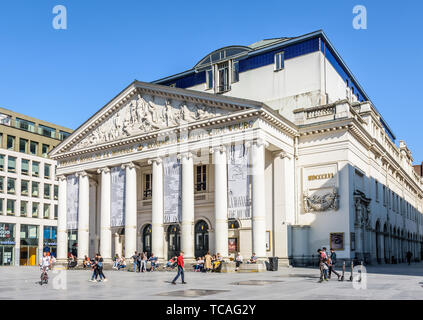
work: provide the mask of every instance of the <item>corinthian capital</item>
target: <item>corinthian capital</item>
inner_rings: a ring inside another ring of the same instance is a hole
[[[184,159],[184,158],[188,160],[192,158],[193,156],[194,155],[190,152],[184,152],[186,153],[181,153],[177,155],[177,158],[180,160]]]
[[[151,159],[148,160],[148,164],[151,165],[154,163],[159,164],[161,164],[163,162],[162,158],[158,157]]]
[[[224,145],[220,145],[220,146],[211,147],[209,151],[212,154],[216,152],[225,153],[226,151],[226,147]]]
[[[98,173],[100,174],[104,172],[105,173],[110,173],[110,171],[111,171],[109,167],[102,167],[104,168],[100,168],[97,170],[97,174]]]

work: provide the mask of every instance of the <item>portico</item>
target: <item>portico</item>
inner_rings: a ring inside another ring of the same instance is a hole
[[[78,239],[78,260],[82,261],[96,243],[90,232],[94,232],[99,240],[98,248],[105,261],[110,262],[115,253],[122,254],[128,259],[137,251],[151,250],[160,260],[167,259],[172,252],[183,250],[187,260],[194,259],[199,252],[220,253],[225,259],[235,254],[228,249],[228,196],[228,173],[236,177],[228,163],[229,154],[236,144],[248,150],[248,175],[236,179],[249,185],[243,203],[233,202],[247,212],[246,216],[231,216],[241,226],[236,249],[247,258],[254,252],[260,260],[275,254],[266,247],[267,234],[273,234],[274,199],[273,182],[265,179],[272,172],[275,161],[287,177],[295,173],[287,166],[281,165],[285,160],[281,158],[274,159],[273,152],[283,152],[293,158],[293,144],[295,131],[291,123],[273,112],[263,104],[248,100],[218,96],[139,82],[134,82],[79,128],[72,136],[53,151],[51,156],[58,161],[59,188],[58,241],[58,260],[64,262],[68,251],[67,234],[69,227],[69,219],[76,219]],[[78,198],[72,199],[67,179],[77,176]],[[165,164],[171,160],[177,173],[175,180],[169,180]],[[97,182],[92,191],[98,206],[90,206],[90,179]],[[123,228],[122,237],[116,237],[116,228]],[[278,187],[278,197],[289,191]],[[113,180],[113,172],[120,174],[121,180]],[[171,190],[165,181],[173,181]],[[278,243],[273,250],[281,251]],[[96,225],[90,226],[91,221]]]

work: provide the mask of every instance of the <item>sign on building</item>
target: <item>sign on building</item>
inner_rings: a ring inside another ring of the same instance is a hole
[[[67,189],[66,187],[67,195],[66,201],[67,211],[67,217],[66,221],[68,230],[74,230],[78,228],[78,216],[79,194],[79,178],[75,175],[71,175],[67,177]]]
[[[245,144],[237,144],[229,146],[227,151],[228,161],[228,219],[251,219],[249,188],[248,163],[248,150]]]
[[[182,190],[181,179],[181,165],[179,161],[176,156],[171,156],[164,158],[163,162],[164,174],[164,223],[177,223],[181,222],[182,208],[182,203],[181,194]]]
[[[119,166],[111,168],[111,227],[121,226],[125,226],[125,178],[126,180],[125,170]]]

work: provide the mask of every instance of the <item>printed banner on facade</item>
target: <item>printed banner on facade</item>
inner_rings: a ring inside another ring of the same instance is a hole
[[[66,201],[67,213],[66,217],[67,227],[68,230],[74,230],[78,228],[78,215],[79,193],[79,178],[75,175],[71,175],[67,177],[67,186],[66,190],[67,194]]]
[[[126,183],[125,179],[126,177],[125,170],[120,167],[112,167],[111,170],[111,227],[121,226],[125,226],[125,183]]]
[[[178,223],[181,221],[182,207],[182,203],[181,194],[182,190],[181,179],[181,166],[179,161],[176,156],[170,156],[163,159],[164,177],[164,223]]]
[[[228,158],[228,219],[247,219],[251,218],[250,210],[249,187],[248,164],[248,150],[244,144],[238,144],[234,145],[228,146],[227,154]]]

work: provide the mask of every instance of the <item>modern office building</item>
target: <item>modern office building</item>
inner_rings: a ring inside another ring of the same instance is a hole
[[[187,71],[150,83],[135,81],[92,116],[51,152],[51,157],[58,162],[59,191],[58,258],[64,262],[69,246],[67,233],[73,233],[77,239],[77,252],[79,260],[99,250],[104,258],[109,260],[116,252],[130,258],[135,250],[151,252],[163,260],[183,249],[188,260],[210,251],[229,257],[238,251],[246,258],[254,252],[261,259],[277,256],[282,264],[310,263],[318,248],[324,246],[336,249],[341,260],[359,259],[371,263],[394,263],[403,261],[407,251],[412,251],[414,258],[420,259],[422,254],[423,179],[413,170],[411,152],[404,141],[396,142],[396,137],[371,100],[323,32],[319,31],[297,37],[269,39],[246,46],[230,46],[211,52]]]
[[[0,107],[0,266],[9,265],[38,265],[38,258],[44,249],[56,255],[56,244],[58,201],[58,184],[55,176],[56,162],[48,158],[48,153],[70,134],[72,130],[14,112]]]

